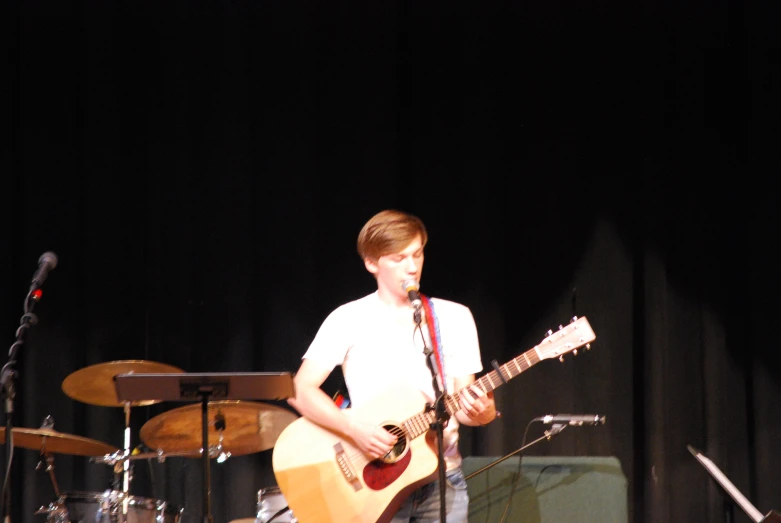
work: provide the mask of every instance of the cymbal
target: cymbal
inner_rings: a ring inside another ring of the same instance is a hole
[[[214,401],[207,404],[208,442],[209,450],[220,445],[223,452],[236,456],[254,453],[272,448],[283,429],[299,417],[298,415],[282,407],[264,403],[247,401]],[[174,409],[158,415],[144,424],[140,431],[140,438],[149,448],[166,452],[193,452],[193,457],[199,457],[203,441],[202,425],[203,421],[202,404],[198,403]]]
[[[116,392],[114,377],[120,374],[137,373],[185,373],[182,369],[169,365],[150,361],[138,360],[121,360],[92,365],[76,371],[67,376],[62,385],[62,389],[70,398],[86,403],[101,406],[123,407],[128,403],[132,406],[145,406],[159,403],[161,400],[148,400],[129,402],[120,401]]]
[[[14,446],[37,450],[43,453],[54,453],[85,456],[95,456],[117,452],[119,449],[99,441],[56,431],[52,429],[13,428],[13,440]],[[6,428],[2,427],[0,431],[0,442],[6,443]]]

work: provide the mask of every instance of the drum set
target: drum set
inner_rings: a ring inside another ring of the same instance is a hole
[[[140,429],[139,437],[150,451],[146,453],[131,449],[130,418],[132,408],[156,404],[163,400],[121,401],[118,396],[115,381],[116,376],[132,374],[161,374],[184,373],[182,369],[166,364],[140,360],[123,360],[92,365],[72,373],[62,382],[62,391],[72,399],[92,405],[123,408],[125,413],[124,448],[120,449],[99,441],[54,430],[52,418],[48,417],[39,429],[13,428],[12,441],[15,446],[39,451],[54,489],[56,500],[36,510],[35,514],[45,516],[46,523],[180,523],[184,509],[162,500],[129,495],[132,478],[132,462],[140,459],[176,457],[206,459],[202,451],[204,441],[208,441],[208,457],[223,461],[230,457],[255,453],[272,448],[283,429],[298,417],[290,410],[267,403],[241,400],[209,401],[205,407],[200,404],[190,404],[164,412],[146,422]],[[54,454],[75,455],[89,457],[91,462],[113,466],[113,488],[102,492],[60,491],[54,472]],[[277,487],[266,487],[258,491],[256,518],[249,518],[256,523],[295,523],[295,518],[287,508],[284,498]],[[6,444],[6,428],[0,428],[0,443]]]

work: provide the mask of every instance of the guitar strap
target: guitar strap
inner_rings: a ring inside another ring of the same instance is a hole
[[[426,295],[420,294],[421,298],[422,306],[426,314],[429,337],[431,341],[433,351],[435,355],[443,391],[445,391],[447,387],[445,376],[444,358],[441,351],[441,339],[438,319],[432,301]]]

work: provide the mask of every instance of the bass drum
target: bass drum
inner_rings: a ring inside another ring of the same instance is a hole
[[[292,510],[287,509],[287,503],[279,488],[275,486],[259,489],[257,496],[257,515],[256,519],[257,523],[297,523],[297,519],[294,516]]]
[[[39,510],[36,514],[47,513],[47,523],[179,523],[183,511],[171,505],[165,501],[128,495],[120,491],[109,490],[102,493],[90,492],[70,492],[62,494],[55,503],[50,504],[48,508]]]

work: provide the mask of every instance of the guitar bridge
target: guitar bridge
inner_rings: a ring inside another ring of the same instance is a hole
[[[343,475],[347,481],[354,484],[356,482],[360,483],[357,476],[340,441],[334,445],[334,448],[336,461]]]

